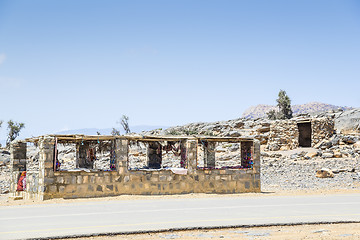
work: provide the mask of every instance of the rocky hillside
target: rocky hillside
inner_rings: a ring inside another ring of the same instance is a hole
[[[313,148],[307,149],[301,148],[289,151],[271,151],[265,148],[269,138],[270,126],[274,121],[264,118],[240,118],[232,120],[207,123],[193,123],[182,126],[177,126],[166,129],[160,129],[141,133],[145,135],[200,135],[232,137],[245,136],[253,136],[261,142],[261,159],[262,173],[261,178],[263,191],[293,190],[304,189],[351,189],[360,188],[360,108],[349,110],[334,110],[311,115],[315,117],[329,117],[335,120],[336,133],[331,138],[325,138]],[[229,166],[235,166],[239,164],[235,160],[239,148],[238,144],[223,144],[217,146],[215,150],[218,155],[219,168],[223,163]],[[7,149],[0,149],[0,194],[9,192],[10,153]],[[75,147],[69,145],[63,148],[59,148],[59,158],[64,169],[74,169]],[[146,162],[146,148],[135,149],[137,146],[130,146],[130,153],[134,150],[139,161],[133,161],[133,165],[129,164],[129,168],[141,168]],[[39,153],[33,148],[28,148],[28,169],[38,166]],[[108,170],[110,154],[98,155],[99,160],[95,165],[95,169]],[[328,179],[317,178],[314,172],[323,168],[331,169],[335,177]],[[164,155],[164,166],[170,166],[170,163]],[[200,167],[202,162],[198,162]]]
[[[294,115],[310,113],[317,113],[340,109],[345,110],[350,109],[352,108],[346,107],[336,106],[334,105],[316,102],[312,102],[308,103],[299,105],[293,105],[292,108]],[[270,111],[271,110],[277,110],[277,107],[272,105],[265,105],[261,104],[256,106],[252,106],[245,111],[244,112],[242,116],[244,118],[259,118],[266,117],[266,113]]]

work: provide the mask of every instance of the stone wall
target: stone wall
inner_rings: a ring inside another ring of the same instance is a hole
[[[333,119],[324,117],[325,118],[316,118],[312,119],[312,146],[314,146],[324,139],[327,139],[334,135],[334,123],[335,123]]]
[[[31,179],[38,179],[32,186],[26,198],[38,199],[42,200],[54,198],[104,197],[105,196],[114,196],[124,194],[137,194],[146,195],[169,194],[202,193],[229,193],[260,192],[260,144],[256,139],[253,143],[253,157],[254,161],[253,168],[243,169],[198,169],[196,166],[197,150],[198,140],[187,140],[186,143],[188,167],[188,171],[186,175],[175,174],[170,170],[166,169],[158,170],[153,169],[141,170],[128,170],[128,140],[123,138],[115,139],[115,146],[117,169],[116,171],[53,171],[53,145],[50,139],[45,138],[40,140],[40,170],[38,176],[32,175]]]
[[[298,134],[297,122],[294,120],[275,120],[270,126],[270,130],[268,142],[267,149],[271,151],[285,150],[292,149],[296,148],[298,145],[298,140],[299,132]]]
[[[323,139],[328,138],[332,136],[334,132],[334,120],[329,117],[325,117],[321,118],[316,118],[306,119],[296,118],[288,120],[277,120],[273,122],[270,126],[270,131],[267,145],[266,149],[271,151],[286,150],[290,150],[299,147],[299,134],[298,123],[300,122],[309,121],[311,124],[311,146],[313,147]]]

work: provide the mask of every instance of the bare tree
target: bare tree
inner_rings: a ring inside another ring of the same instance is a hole
[[[25,124],[23,123],[18,123],[11,120],[8,121],[8,126],[7,128],[9,132],[8,131],[8,135],[6,143],[6,147],[9,147],[11,142],[16,139],[19,135],[21,130],[25,127]]]
[[[124,115],[123,115],[121,119],[121,122],[120,122],[126,134],[127,134],[131,132],[129,126],[128,122],[129,118],[128,116]]]
[[[111,135],[116,136],[120,136],[121,135],[119,130],[118,130],[114,128],[112,128]]]

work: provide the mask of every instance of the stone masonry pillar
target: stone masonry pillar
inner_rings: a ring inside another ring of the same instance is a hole
[[[253,165],[255,189],[256,192],[261,192],[261,188],[260,173],[261,170],[260,165],[260,154],[261,156],[260,149],[260,141],[258,140],[254,140],[253,145]]]
[[[42,137],[39,141],[39,180],[38,199],[41,200],[46,200],[47,198],[47,194],[51,192],[52,188],[57,187],[55,186],[51,186],[54,182],[54,170],[53,166],[54,158],[54,139],[50,137]]]
[[[204,167],[208,167],[215,168],[215,152],[216,142],[207,142],[207,147],[205,148],[204,157]]]
[[[116,139],[115,142],[115,146],[116,164],[116,168],[121,175],[122,175],[128,172],[128,168],[127,164],[128,160],[128,140],[126,139]]]
[[[26,142],[18,141],[13,141],[10,145],[11,160],[10,161],[10,170],[11,174],[10,179],[10,189],[11,197],[17,197],[15,196],[16,194],[17,184],[20,174],[22,171],[26,171],[26,149],[27,145]]]
[[[186,144],[187,152],[188,172],[189,170],[190,174],[194,173],[195,170],[196,172],[197,158],[197,141],[195,140],[187,140]]]

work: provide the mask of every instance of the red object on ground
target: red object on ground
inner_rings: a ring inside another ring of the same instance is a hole
[[[24,191],[26,187],[26,171],[23,171],[21,174],[20,178],[19,178],[17,186],[17,190],[15,191]]]

